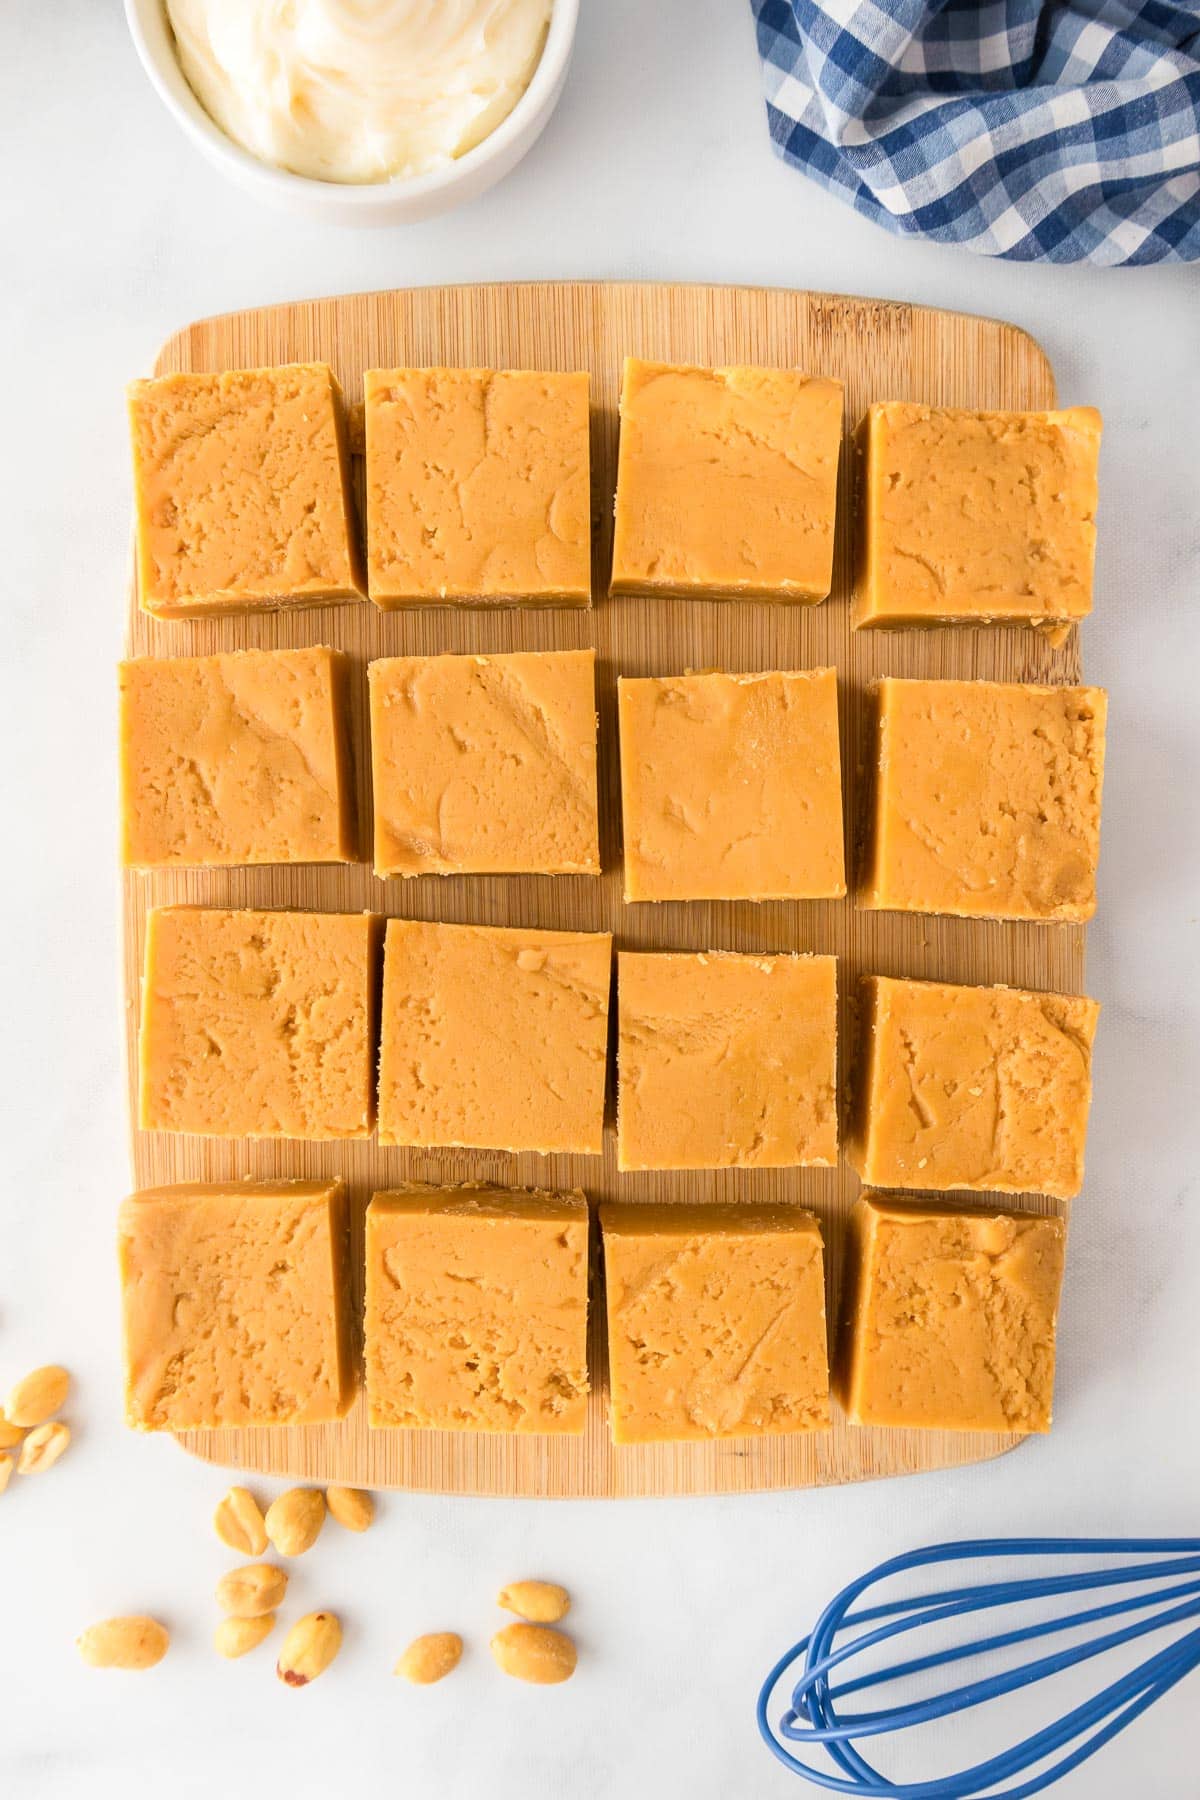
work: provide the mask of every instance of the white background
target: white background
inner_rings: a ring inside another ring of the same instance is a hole
[[[1199,280],[1183,268],[1122,272],[1004,265],[888,237],[785,168],[769,151],[749,9],[741,0],[586,0],[572,77],[549,131],[509,181],[469,209],[423,226],[352,235],[266,214],[209,170],[178,134],[139,72],[116,0],[4,0],[0,7],[0,544],[3,550],[0,746],[8,877],[1,885],[0,1391],[30,1364],[60,1358],[78,1374],[69,1457],[44,1479],[13,1482],[0,1505],[0,1794],[48,1800],[158,1792],[173,1796],[379,1792],[455,1800],[756,1800],[806,1791],[759,1748],[751,1714],[760,1676],[841,1582],[880,1557],[938,1537],[1012,1532],[1200,1533],[1200,1193],[1197,1188],[1200,709]],[[563,276],[655,277],[793,285],[925,301],[1013,319],[1043,342],[1066,401],[1099,404],[1106,420],[1097,608],[1083,635],[1087,675],[1112,689],[1100,910],[1090,936],[1089,989],[1103,1001],[1087,1186],[1073,1213],[1055,1432],[990,1467],[841,1490],[702,1502],[502,1503],[389,1495],[365,1539],[330,1529],[293,1579],[296,1598],[344,1613],[347,1647],[331,1675],[300,1695],[274,1681],[268,1653],[226,1666],[211,1653],[212,1584],[229,1559],[208,1526],[221,1475],[121,1425],[113,1226],[127,1178],[118,991],[113,664],[120,652],[129,505],[122,389],[175,326],[214,311],[345,290],[450,281]],[[553,1692],[504,1681],[486,1653],[497,1586],[531,1571],[565,1581],[577,1596],[578,1678]],[[1091,1800],[1193,1796],[1197,1676],[1059,1791]],[[172,1654],[150,1676],[100,1676],[78,1664],[72,1638],[92,1618],[143,1608],[171,1622]],[[422,1693],[392,1679],[391,1664],[412,1633],[437,1626],[462,1630],[471,1652],[454,1679]]]

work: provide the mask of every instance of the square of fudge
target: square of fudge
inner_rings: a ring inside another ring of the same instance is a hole
[[[141,658],[120,664],[120,734],[123,860],[128,867],[156,867],[352,861],[356,854],[353,789],[346,741],[347,659],[342,653],[319,647],[293,650],[250,650],[192,658]]]
[[[599,1154],[602,1150],[612,935],[438,923],[392,918],[386,928],[379,1078],[379,1142],[388,1145]]]
[[[627,1170],[741,1168],[836,1164],[838,1135],[836,1071],[837,1025],[836,960],[833,956],[739,954],[724,952],[650,954],[618,953],[618,1169]]]
[[[139,599],[143,609],[164,620],[362,598],[365,591],[354,525],[344,407],[340,387],[325,364],[294,364],[280,367],[207,374],[173,374],[132,383],[127,393],[133,457]]]
[[[350,1317],[346,1195],[341,1181],[262,1181],[182,1183],[141,1191],[123,1202],[119,1218],[119,1256],[122,1281],[127,1422],[141,1430],[166,1430],[322,1423],[339,1419],[352,1403],[356,1382]]]
[[[1102,689],[962,680],[884,679],[873,690],[875,719],[874,788],[860,905],[874,909],[1010,919],[1083,921],[1095,913],[1107,697]]]
[[[835,1371],[835,1392],[854,1425],[967,1431],[1044,1432],[1050,1428],[1055,1364],[1056,1315],[1063,1270],[1065,1231],[1063,1220],[1025,1214],[957,1211],[946,1205],[898,1202],[868,1193],[853,1208],[848,1250],[847,1299]]]
[[[836,671],[827,669],[809,672],[707,673],[658,678],[620,678],[618,692],[625,900],[630,901],[840,898],[846,895]]]
[[[581,1433],[585,1427],[587,1403],[588,1206],[580,1191],[509,1190],[483,1183],[449,1189],[412,1184],[375,1195],[367,1211],[365,1350],[370,1425],[528,1433]]]
[[[607,1312],[611,1431],[616,1444],[754,1436],[821,1429],[829,1425],[829,1383],[822,1234],[816,1217],[795,1207],[733,1203],[705,1205],[647,1203],[601,1206]]]
[[[568,606],[591,605],[591,519],[588,374],[437,368],[369,370],[364,377],[368,589],[381,609],[438,604]]]
[[[861,1052],[847,1142],[849,1159],[865,1183],[882,1187],[1033,1192],[1071,1199],[1082,1187],[1086,1130],[1091,1094],[1091,1052],[1100,1007],[1091,998],[994,986],[966,986],[869,976],[861,981]]]
[[[591,649],[495,655],[450,655],[389,658],[369,664],[375,870],[379,876],[472,873],[600,873],[596,759],[595,652]]]
[[[139,1050],[139,1123],[141,1128],[219,1136],[328,1140],[369,1136],[373,1125],[375,949],[379,924],[371,915],[214,909],[180,906],[152,910],[147,917]]]
[[[999,621],[1042,624],[1062,630],[1092,610],[1101,415],[1090,407],[1048,412],[978,412],[887,401],[870,407],[859,429],[859,562],[853,623],[860,627]]]
[[[843,388],[840,382],[784,368],[677,366],[626,358],[623,373],[611,592],[702,598],[748,597],[785,602],[817,603],[828,595],[832,582],[838,463],[842,440]]]

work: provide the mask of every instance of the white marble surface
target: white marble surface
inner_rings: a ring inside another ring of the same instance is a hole
[[[759,1677],[839,1582],[878,1557],[943,1536],[1024,1531],[1200,1532],[1197,1115],[1200,715],[1197,276],[1182,269],[1121,273],[1006,266],[887,238],[780,165],[768,151],[748,7],[735,0],[586,0],[575,66],[559,114],[527,162],[493,194],[458,216],[377,236],[325,232],[261,212],[209,170],[175,133],[136,66],[116,0],[0,7],[0,332],[5,368],[0,487],[7,650],[0,659],[0,749],[11,874],[2,893],[4,1162],[0,1176],[0,1387],[31,1362],[60,1357],[79,1373],[70,1458],[42,1482],[14,1482],[0,1506],[0,1789],[24,1800],[104,1800],[127,1793],[338,1795],[352,1788],[460,1800],[754,1800],[803,1791],[759,1749],[751,1714]],[[164,1441],[136,1440],[120,1423],[113,1217],[127,1180],[117,984],[113,663],[120,651],[128,498],[121,390],[175,325],[212,311],[332,291],[441,281],[578,274],[767,282],[909,298],[1012,318],[1043,341],[1067,400],[1100,404],[1107,423],[1098,608],[1084,635],[1087,674],[1113,688],[1101,903],[1091,938],[1089,986],[1103,1001],[1087,1191],[1074,1210],[1056,1431],[992,1467],[840,1491],[715,1501],[514,1504],[389,1496],[368,1539],[331,1532],[295,1575],[295,1597],[344,1611],[348,1643],[334,1674],[302,1696],[278,1686],[265,1659],[219,1666],[210,1652],[211,1587],[227,1559],[207,1526],[222,1481]],[[571,1686],[548,1694],[502,1681],[484,1649],[499,1583],[534,1570],[571,1584],[583,1662]],[[1060,1791],[1089,1800],[1183,1796],[1180,1759],[1192,1756],[1198,1676]],[[153,1676],[101,1678],[80,1668],[71,1640],[92,1618],[135,1608],[159,1612],[174,1628],[172,1655]],[[400,1687],[389,1668],[410,1632],[460,1627],[472,1653],[455,1679],[427,1693]]]

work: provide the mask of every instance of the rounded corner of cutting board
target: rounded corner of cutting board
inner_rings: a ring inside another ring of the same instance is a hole
[[[464,285],[383,291],[270,306],[198,320],[166,338],[155,361],[156,372],[263,366],[290,360],[328,360],[351,396],[363,369],[399,363],[591,369],[598,418],[597,496],[613,471],[620,358],[626,351],[679,362],[771,362],[843,374],[852,405],[883,396],[976,408],[1037,409],[1055,405],[1054,377],[1045,350],[1021,329],[999,321],[896,301],[731,285],[568,281]],[[1009,1436],[854,1430],[839,1417],[821,1442],[788,1438],[612,1448],[599,1392],[582,1439],[470,1437],[468,1433],[368,1432],[361,1403],[340,1425],[179,1434],[182,1449],[208,1463],[270,1478],[345,1481],[365,1487],[516,1497],[635,1497],[800,1489],[960,1466],[1004,1455],[1023,1440]],[[668,602],[647,614],[640,634],[622,625],[629,613],[600,595],[594,611],[505,618],[382,615],[359,607],[204,622],[186,636],[200,650],[334,641],[358,658],[422,649],[493,649],[519,630],[518,648],[565,647],[584,629],[614,670],[648,673],[745,657],[742,667],[840,667],[851,689],[868,679],[876,654],[894,661],[919,651],[848,631],[848,530],[839,522],[838,586],[823,607],[737,609]],[[940,966],[945,979],[962,979],[976,952],[984,977],[1080,992],[1083,930],[1067,926],[1046,946],[1034,927],[992,928],[940,920],[923,951],[909,929],[867,914],[869,947],[852,925],[813,904],[796,915],[701,917],[668,923],[619,914],[626,944],[648,948],[750,948],[769,940],[780,948],[836,949],[856,967],[872,955],[915,974]],[[124,877],[127,998],[138,995],[140,936],[148,906],[184,899],[200,903],[396,910],[399,895],[379,894],[366,864],[317,871],[294,884],[276,869]],[[133,1129],[135,1185],[248,1173],[327,1172],[322,1146],[251,1147],[141,1133]],[[945,673],[1013,669],[1021,679],[1078,679],[1077,645],[1054,651],[1032,636],[1006,640],[989,632],[940,642],[936,654]],[[846,1171],[802,1171],[787,1193],[837,1226],[854,1196]],[[548,1181],[609,1198],[612,1167],[532,1169],[532,1158],[486,1172],[511,1183]],[[398,1152],[356,1145],[346,1172],[359,1202],[400,1173]],[[178,654],[181,630],[141,614],[130,588],[130,654]],[[616,845],[614,750],[610,737],[600,786],[610,846]],[[503,903],[543,918],[543,902],[519,885]],[[600,507],[597,569],[603,565],[612,508]],[[127,1031],[131,1091],[136,1091],[136,1008]],[[607,856],[604,876],[617,896],[620,859]],[[767,1197],[753,1182],[736,1187],[729,1199]],[[832,1279],[838,1282],[840,1231],[830,1236]],[[449,1180],[468,1178],[451,1157]]]

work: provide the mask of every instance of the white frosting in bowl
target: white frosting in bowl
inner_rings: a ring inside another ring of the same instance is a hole
[[[372,183],[409,177],[445,166],[494,131],[524,93],[542,52],[552,0],[165,0],[182,70],[204,109],[231,139],[265,162],[297,174],[331,182]]]

